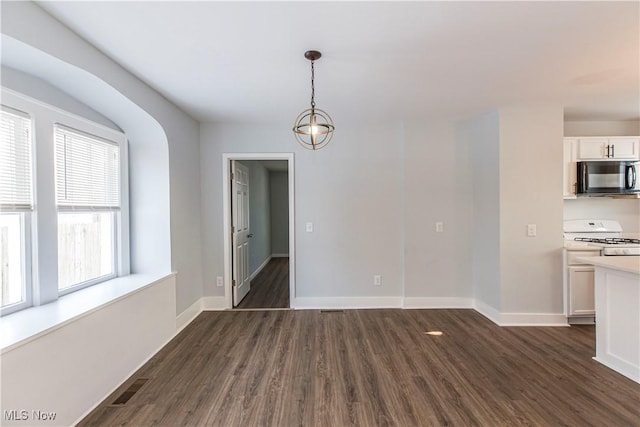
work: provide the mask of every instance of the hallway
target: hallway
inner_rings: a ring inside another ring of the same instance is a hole
[[[272,258],[259,274],[251,281],[251,289],[247,295],[235,309],[271,308],[290,308],[289,289],[289,257],[281,257],[279,258]]]

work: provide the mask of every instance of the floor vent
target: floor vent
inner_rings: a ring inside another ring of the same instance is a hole
[[[344,310],[338,309],[327,309],[323,310],[320,310],[320,313],[344,313]]]
[[[111,405],[116,406],[120,406],[124,405],[132,398],[134,394],[140,390],[140,388],[149,380],[146,378],[139,378],[134,381]]]

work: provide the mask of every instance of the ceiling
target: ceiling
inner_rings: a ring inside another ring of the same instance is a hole
[[[310,65],[303,55],[306,50],[317,49],[324,55],[316,63],[316,106],[329,111],[337,125],[346,122],[425,120],[443,117],[466,118],[505,106],[561,105],[567,120],[628,120],[640,118],[640,2],[182,2],[70,2],[44,1],[37,4],[199,121],[212,122],[272,122],[292,124],[298,113],[309,106],[310,97]]]

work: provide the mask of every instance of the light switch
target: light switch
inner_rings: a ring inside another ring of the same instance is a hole
[[[530,237],[535,237],[537,234],[537,228],[536,224],[528,224],[527,227],[527,236]]]
[[[306,232],[310,233],[313,232],[313,223],[311,222],[307,222],[306,225]]]
[[[441,233],[444,231],[444,226],[443,222],[436,222],[435,224],[436,228],[436,232]]]

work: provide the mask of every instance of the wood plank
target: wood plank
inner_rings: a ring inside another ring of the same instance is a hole
[[[264,308],[290,308],[289,291],[289,257],[279,257],[277,258],[272,258],[251,282],[251,288],[249,292],[236,308],[239,309]]]

